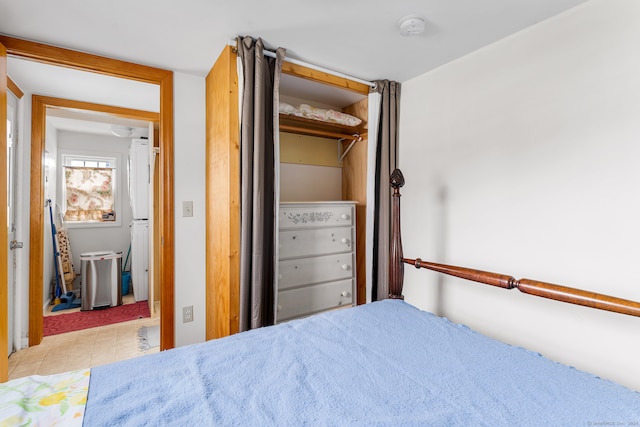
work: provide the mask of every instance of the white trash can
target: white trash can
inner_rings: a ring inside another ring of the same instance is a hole
[[[80,255],[81,265],[81,310],[84,311],[115,306],[122,304],[121,273],[122,252],[105,251],[86,252]]]

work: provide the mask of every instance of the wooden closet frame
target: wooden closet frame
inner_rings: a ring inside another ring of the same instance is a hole
[[[226,46],[206,78],[206,266],[206,340],[230,335],[239,332],[240,226],[240,169],[238,99],[237,55],[233,46]],[[368,96],[370,89],[368,85],[284,61],[282,73],[351,91]],[[356,207],[358,229],[364,237],[366,205]],[[361,238],[362,248],[358,256],[364,270],[364,238]],[[364,168],[366,181],[366,155],[363,163],[359,162]],[[358,302],[364,302],[364,295],[358,295]],[[345,187],[343,183],[343,198],[345,198]]]

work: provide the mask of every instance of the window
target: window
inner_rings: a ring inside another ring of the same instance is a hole
[[[90,156],[67,154],[63,154],[63,176],[62,183],[64,220],[70,224],[89,223],[113,223],[117,221],[117,216],[116,157]]]

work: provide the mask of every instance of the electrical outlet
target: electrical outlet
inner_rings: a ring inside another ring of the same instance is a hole
[[[183,217],[193,217],[193,202],[191,201],[183,201]]]
[[[187,306],[183,307],[183,323],[192,322],[193,320],[193,306]]]

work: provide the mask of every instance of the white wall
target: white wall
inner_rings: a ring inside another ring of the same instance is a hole
[[[131,239],[130,226],[132,218],[132,211],[129,201],[127,178],[127,162],[130,139],[106,135],[102,135],[65,131],[57,131],[58,147],[58,165],[60,169],[63,161],[61,155],[66,152],[89,155],[114,155],[118,156],[116,183],[119,195],[116,201],[116,211],[119,218],[119,225],[111,224],[88,227],[74,228],[73,224],[66,223],[72,250],[74,271],[79,275],[81,271],[80,254],[88,252],[109,250],[123,253],[122,261],[124,264]],[[63,202],[62,181],[58,179],[57,203],[61,207]]]
[[[205,170],[205,78],[174,72],[174,135],[174,149],[175,233],[174,237],[175,251],[175,347],[205,341]],[[186,306],[193,306],[194,322],[182,323],[182,308]],[[182,217],[182,205],[184,201],[193,201],[193,217]]]
[[[640,301],[640,193],[637,188],[640,181],[640,54],[640,2],[629,0],[594,0],[403,84],[401,112],[400,163],[407,181],[403,194],[403,220],[405,255],[557,283]],[[638,366],[640,319],[569,305],[492,287],[451,279],[442,280],[436,273],[406,269],[406,301],[464,323],[493,337],[540,352],[548,357],[640,390],[640,370]]]
[[[43,313],[51,301],[51,287],[52,283],[55,279],[55,270],[52,232],[49,207],[45,205],[44,214],[43,265]],[[57,166],[56,161],[58,146],[56,130],[52,126],[47,125],[45,130],[46,134],[45,142],[44,193],[44,199],[43,203],[50,199],[55,205],[56,199],[56,186]],[[55,219],[55,208],[53,214]]]
[[[321,201],[342,200],[342,168],[302,164],[280,163],[280,201],[284,202],[297,201]]]

